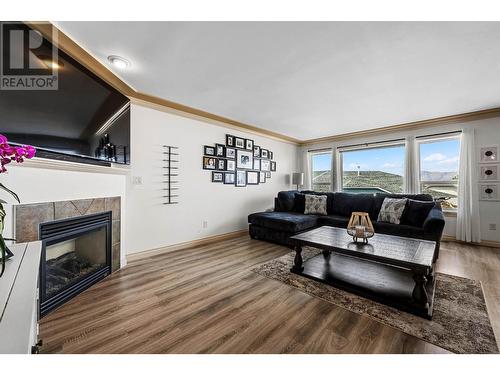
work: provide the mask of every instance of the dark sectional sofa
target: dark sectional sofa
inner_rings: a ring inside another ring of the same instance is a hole
[[[443,214],[439,203],[434,203],[432,197],[426,194],[409,195],[397,194],[374,194],[332,193],[322,193],[310,191],[281,191],[275,199],[275,211],[254,213],[248,216],[250,236],[255,239],[264,240],[292,247],[294,242],[289,238],[298,233],[325,225],[346,228],[352,212],[359,211],[368,212],[373,224],[376,233],[390,234],[392,235],[436,241],[436,260],[439,253],[439,246],[445,223]],[[378,215],[385,197],[398,198],[410,198],[413,205],[405,210],[400,225],[377,221]],[[304,215],[304,194],[316,194],[327,195],[327,216],[319,215]]]

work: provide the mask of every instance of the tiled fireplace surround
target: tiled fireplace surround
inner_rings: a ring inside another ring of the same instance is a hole
[[[38,240],[38,232],[40,223],[86,215],[95,214],[108,211],[112,211],[112,271],[114,272],[120,268],[120,230],[121,226],[120,213],[120,197],[107,197],[103,198],[85,199],[53,202],[19,205],[15,207],[15,237],[18,243]]]

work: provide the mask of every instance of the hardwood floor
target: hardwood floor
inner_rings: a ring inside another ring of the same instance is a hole
[[[294,288],[251,272],[252,266],[285,254],[289,249],[243,236],[213,244],[161,254],[135,261],[91,288],[40,321],[40,335],[44,342],[42,352],[47,353],[446,353],[445,350],[377,322],[308,295]],[[453,243],[443,243],[437,271],[481,280],[496,337],[500,336],[500,249],[467,246]]]

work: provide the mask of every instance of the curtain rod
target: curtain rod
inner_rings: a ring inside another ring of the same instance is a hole
[[[331,146],[330,148],[324,148],[318,149],[306,150],[309,152],[321,152],[332,151],[332,150]]]
[[[337,149],[349,148],[363,146],[377,145],[387,143],[391,143],[405,141],[405,138],[399,138],[397,139],[388,140],[373,142],[368,142],[350,145],[346,145],[337,147]]]
[[[460,130],[456,131],[453,131],[438,133],[426,135],[416,136],[415,138],[417,139],[431,137],[446,135],[459,134],[460,134],[463,132]]]

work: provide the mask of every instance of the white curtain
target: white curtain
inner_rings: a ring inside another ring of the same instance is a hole
[[[477,167],[476,160],[474,129],[472,127],[462,128],[459,164],[458,203],[457,215],[456,234],[456,240],[468,242],[481,242],[478,190],[476,178]]]
[[[311,181],[312,177],[311,166],[311,153],[307,150],[303,150],[301,160],[300,159],[299,172],[300,172],[304,173],[304,184],[301,189],[302,190],[311,190]]]
[[[405,153],[404,188],[404,192],[408,194],[416,194],[420,192],[419,179],[419,168],[416,141],[414,136],[407,136],[405,139]]]

